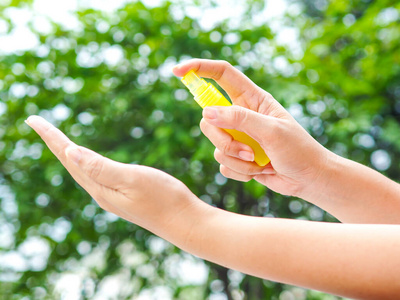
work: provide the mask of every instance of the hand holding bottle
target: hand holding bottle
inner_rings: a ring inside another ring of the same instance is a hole
[[[220,164],[220,171],[226,177],[242,181],[256,180],[278,193],[300,197],[320,207],[344,222],[381,223],[400,223],[400,199],[399,201],[400,185],[372,169],[337,155],[325,148],[312,138],[271,95],[257,86],[241,72],[225,61],[194,59],[178,66],[174,70],[175,75],[182,76],[192,69],[200,76],[214,79],[229,95],[234,105],[229,107],[216,106],[205,108],[200,125],[202,131],[216,147],[215,158]],[[254,163],[254,154],[250,147],[232,139],[230,135],[220,128],[236,129],[245,133],[259,143],[272,162],[265,167],[261,167]]]
[[[275,191],[283,194],[300,196],[304,193],[305,189],[314,183],[322,170],[322,167],[333,155],[313,139],[269,93],[261,89],[243,74],[228,63],[223,61],[217,61],[194,59],[174,68],[175,75],[182,76],[190,70],[194,70],[200,76],[214,79],[229,95],[234,105],[230,107],[213,106],[205,108],[203,112],[203,119],[200,124],[203,132],[216,147],[215,158],[221,164],[220,171],[226,177],[242,181],[256,180]],[[250,147],[237,141],[233,140],[231,136],[219,128],[235,129],[244,132],[259,143],[271,160],[270,164],[265,167],[261,167],[254,163],[254,153]]]
[[[183,77],[181,81],[187,86],[194,97],[194,100],[203,108],[210,106],[229,106],[233,105],[210,83],[208,83],[204,80],[199,77],[192,69]],[[254,161],[260,166],[266,166],[270,161],[264,150],[256,141],[246,134],[244,132],[233,129],[223,129],[227,132],[232,136],[233,140],[238,141],[251,147],[251,149],[254,153]]]

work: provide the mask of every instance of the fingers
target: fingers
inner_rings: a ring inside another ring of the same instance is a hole
[[[65,166],[68,166],[68,161],[72,161],[80,167],[85,175],[94,181],[100,184],[113,189],[118,189],[118,187],[128,182],[126,176],[121,174],[127,174],[129,170],[127,165],[113,161],[100,155],[95,152],[83,147],[78,146],[69,140],[61,131],[39,116],[30,116],[27,120],[28,125],[32,127],[41,137],[45,142],[49,148]]]
[[[89,150],[78,146],[68,139],[61,131],[39,116],[30,116],[26,122],[31,128],[35,130],[68,171],[77,183],[85,189],[98,203],[102,209],[115,213],[128,220],[128,215],[121,211],[113,204],[108,201],[108,199],[116,201],[124,197],[118,192],[116,187],[107,187],[97,182],[91,178],[91,176],[97,179],[107,175],[97,175],[103,172],[99,171],[100,163],[97,163],[95,159],[91,160],[87,155],[81,157],[89,160],[88,165],[93,167],[87,167],[84,172],[75,162],[75,161],[81,152],[85,154],[89,151],[95,154],[95,152]],[[116,174],[112,173],[110,177],[113,178],[121,178],[121,176],[115,176]],[[74,152],[75,149],[79,149],[79,153]],[[106,167],[104,170],[108,170]]]
[[[276,125],[275,118],[261,114],[237,105],[226,107],[219,106],[207,107],[203,110],[203,119],[210,124],[217,127],[229,129],[235,129],[244,132],[258,142],[262,146],[264,144],[268,144],[268,139],[273,130]]]
[[[251,147],[245,144],[239,142],[233,139],[232,136],[225,131],[220,128],[214,126],[202,119],[200,125],[201,130],[212,143],[215,147],[219,149],[226,155],[234,157],[239,158],[245,161],[254,161],[254,153]]]
[[[254,163],[250,162],[246,162],[236,158],[225,155],[220,151],[216,148],[214,155],[216,161],[220,163],[220,170],[221,174],[228,178],[240,181],[246,182],[252,179],[256,176],[265,175],[275,175],[276,173],[271,164],[269,164],[265,167],[261,167]]]
[[[30,117],[25,121],[30,127],[36,131],[50,149],[64,165],[65,159],[65,149],[69,146],[74,145],[62,132],[51,124],[41,117],[35,115]]]
[[[182,77],[189,71],[194,70],[199,76],[213,79],[228,93],[231,98],[236,98],[246,93],[252,94],[258,87],[246,76],[226,61],[222,61],[202,59],[192,59],[180,65],[178,65],[173,69],[174,75]]]
[[[220,165],[220,172],[224,177],[232,179],[238,181],[247,182],[254,178],[253,177],[252,175],[247,175],[236,172],[230,169],[223,165]]]
[[[246,175],[250,175],[250,176],[254,175],[263,174],[270,174],[274,173],[271,167],[262,167],[257,164],[253,162],[244,161],[230,156],[226,155],[218,149],[215,149],[214,156],[217,162],[233,171]]]
[[[224,165],[220,165],[220,172],[224,177],[239,181],[246,182],[250,181],[252,179],[258,179],[262,178],[263,181],[268,180],[266,179],[276,175],[276,173],[272,167],[272,166],[268,165],[265,169],[263,173],[259,174],[250,175],[241,173],[242,172],[237,172]]]
[[[94,153],[96,153],[87,149],[74,144],[73,146],[69,146],[65,151],[65,160],[64,165],[77,183],[87,191],[103,210],[113,213],[127,220],[132,222],[132,219],[126,211],[121,209],[121,203],[130,202],[121,191],[120,193],[121,185],[120,181],[113,187],[107,186],[97,182],[86,173],[95,172],[91,169],[88,171],[81,168],[77,162],[82,157],[79,151],[85,152],[86,150]],[[78,154],[76,150],[79,150]]]
[[[92,180],[97,183],[109,188],[118,190],[124,187],[130,183],[132,179],[132,170],[133,166],[128,165],[113,161],[93,151],[83,147],[77,146],[70,146],[65,150],[67,159],[73,161],[83,172],[86,175]]]

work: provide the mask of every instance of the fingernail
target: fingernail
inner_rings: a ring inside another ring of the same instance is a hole
[[[78,166],[81,159],[82,155],[80,150],[76,148],[67,148],[66,153],[67,159],[71,160],[73,162]]]
[[[38,125],[39,124],[43,123],[43,119],[40,117],[36,115],[32,115],[28,117],[25,121],[26,124],[32,128],[35,129]]]
[[[264,169],[261,173],[263,174],[272,175],[276,174],[276,171],[272,169],[268,168]]]
[[[172,69],[174,70],[178,69],[183,65],[180,64],[175,65]]]
[[[208,119],[216,119],[217,117],[218,112],[216,108],[210,107],[206,107],[203,111],[203,117],[207,118]]]
[[[240,151],[238,154],[240,158],[246,161],[254,161],[254,154],[248,151]]]
[[[32,115],[30,116],[24,121],[27,125],[31,127],[31,122],[32,120],[35,116]]]

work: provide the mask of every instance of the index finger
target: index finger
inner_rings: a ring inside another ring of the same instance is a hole
[[[106,185],[96,182],[81,170],[76,163],[71,165],[68,155],[68,150],[74,150],[79,149],[88,156],[89,151],[95,155],[99,155],[85,148],[78,146],[70,140],[68,138],[64,133],[42,118],[38,116],[31,116],[25,121],[29,126],[36,131],[50,149],[65,167],[78,184],[84,188],[98,203],[100,207],[106,210],[117,214],[127,220],[131,220],[128,214],[121,210],[110,200],[121,201],[126,201],[124,195],[120,196],[118,189],[120,183],[119,168],[112,169],[108,172],[110,187]]]
[[[32,127],[39,135],[64,166],[70,171],[71,175],[79,175],[84,178],[83,174],[95,182],[112,189],[117,189],[129,182],[122,174],[129,172],[129,168],[124,164],[116,162],[102,156],[91,150],[78,146],[69,139],[64,133],[42,118],[38,116],[30,116],[27,120],[28,125]],[[79,163],[82,169],[82,170],[71,172],[70,167],[71,156],[72,152],[83,157]]]
[[[71,146],[76,145],[72,141],[65,136],[60,130],[41,117],[35,115],[31,115],[25,122],[36,131],[50,149],[64,165],[65,159],[65,149]]]
[[[254,90],[258,88],[249,78],[229,63],[225,61],[219,60],[197,59],[193,59],[174,67],[173,72],[176,76],[183,76],[191,70],[194,70],[199,76],[213,79],[226,91],[231,98],[237,98],[247,93],[254,93]]]

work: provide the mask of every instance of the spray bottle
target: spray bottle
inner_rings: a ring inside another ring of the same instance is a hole
[[[203,108],[210,106],[229,106],[233,105],[210,83],[207,83],[204,79],[200,78],[192,69],[182,79],[182,81],[189,90],[194,97],[194,100]],[[260,166],[264,166],[268,164],[270,160],[261,147],[255,140],[243,132],[232,129],[223,129],[226,131],[236,140],[242,143],[246,144],[252,148],[254,152],[254,159],[256,163]]]

